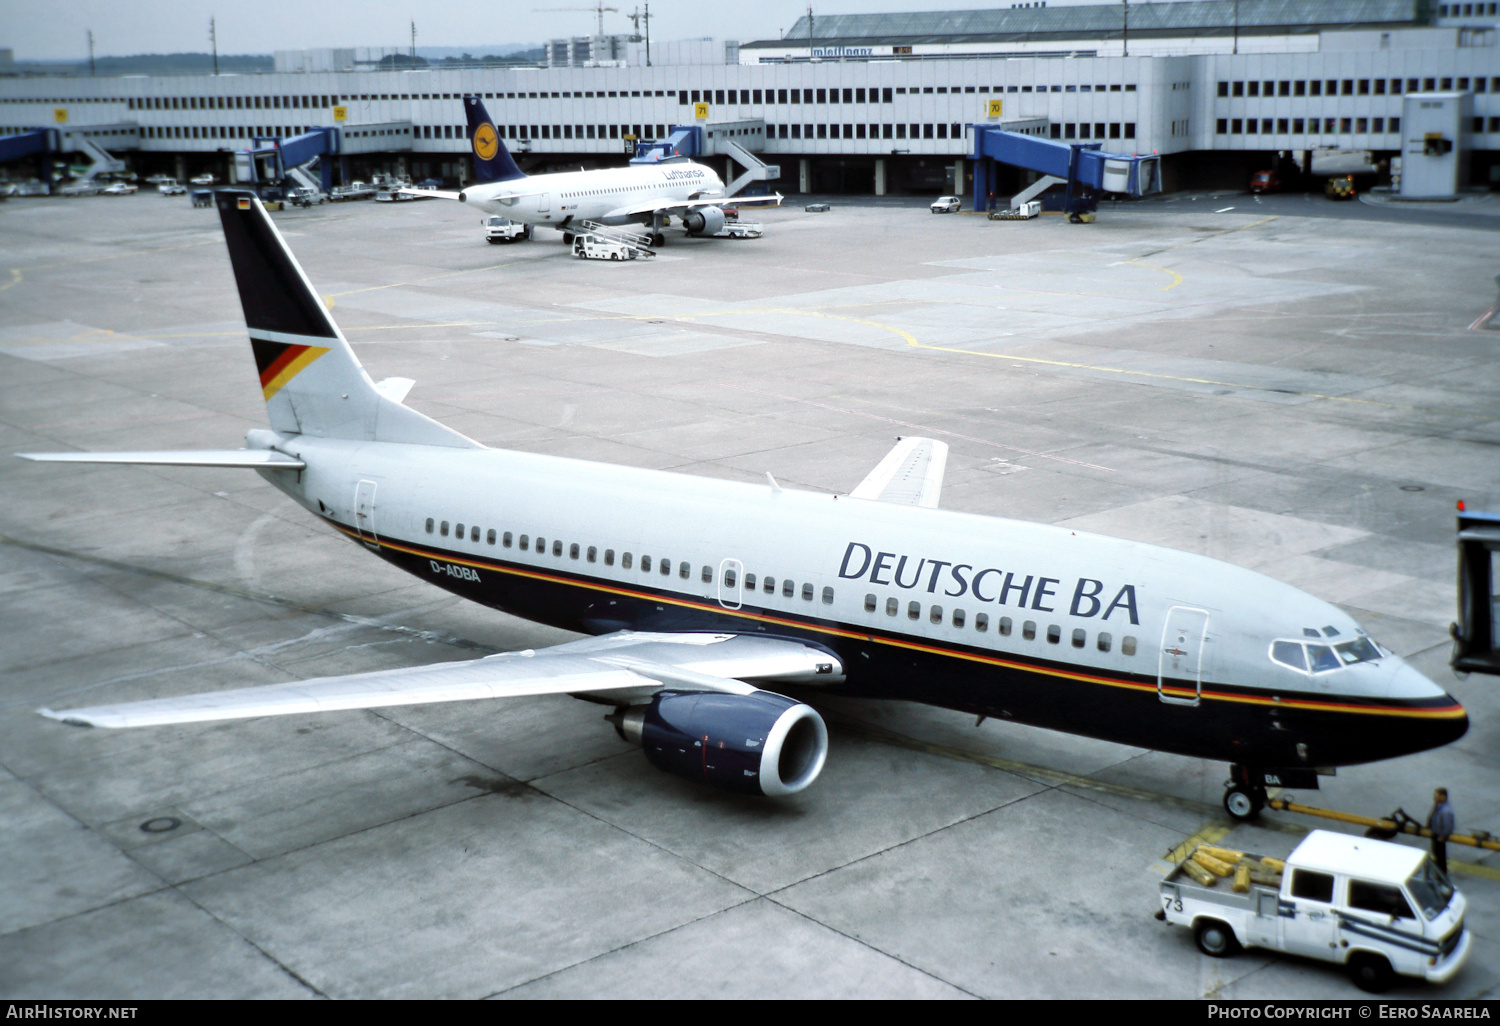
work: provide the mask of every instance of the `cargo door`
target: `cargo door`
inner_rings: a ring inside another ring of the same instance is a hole
[[[1169,610],[1164,627],[1159,655],[1158,696],[1163,703],[1197,706],[1201,699],[1202,658],[1209,617],[1208,611],[1191,607],[1175,606]]]
[[[743,572],[742,562],[736,559],[730,558],[721,561],[718,577],[718,601],[724,608],[739,609],[742,604]]]
[[[375,504],[376,482],[368,480],[360,480],[357,485],[354,506],[354,525],[357,532],[366,545],[373,549],[378,548],[375,521]]]
[[[545,214],[550,210],[550,194],[546,192],[542,192],[538,197],[537,202],[537,212]]]

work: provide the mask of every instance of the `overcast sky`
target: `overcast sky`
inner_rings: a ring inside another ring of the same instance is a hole
[[[362,46],[407,46],[411,18],[417,21],[418,46],[489,46],[510,43],[541,43],[546,39],[594,33],[597,17],[582,0],[502,0],[495,2],[418,3],[411,0],[262,0],[252,3],[187,0],[0,0],[0,47],[12,47],[18,60],[79,59],[87,56],[86,31],[93,30],[96,55],[208,51],[208,19],[216,17],[220,54],[270,53],[278,49]],[[762,0],[752,3],[717,0],[651,0],[651,37],[662,41],[709,36],[744,41],[777,37],[806,12],[807,0]],[[829,0],[814,4],[814,14],[963,9],[995,5],[951,0]],[[606,33],[628,32],[631,24],[622,13],[604,13]],[[640,0],[604,0],[627,13],[640,7]],[[537,8],[581,8],[585,10],[535,13]],[[1051,6],[1101,0],[1048,0]]]

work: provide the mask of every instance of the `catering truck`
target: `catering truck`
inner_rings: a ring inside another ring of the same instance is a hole
[[[1201,844],[1161,881],[1159,919],[1191,929],[1199,950],[1213,957],[1228,957],[1242,947],[1259,947],[1344,965],[1357,987],[1372,992],[1383,992],[1398,974],[1440,984],[1452,978],[1468,959],[1471,937],[1464,924],[1466,900],[1423,851],[1397,844],[1327,831],[1314,831],[1284,860]]]

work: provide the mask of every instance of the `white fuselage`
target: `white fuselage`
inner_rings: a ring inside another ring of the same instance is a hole
[[[487,212],[529,224],[558,226],[588,220],[606,223],[649,221],[653,210],[670,208],[723,194],[724,183],[711,168],[692,162],[677,162],[664,164],[538,175],[510,181],[469,186],[460,193],[464,201]]]
[[[351,527],[359,482],[372,489],[368,512],[377,542],[421,558],[433,582],[451,586],[454,573],[487,576],[516,570],[595,580],[604,595],[648,589],[668,603],[715,611],[753,631],[818,620],[831,638],[879,633],[897,644],[944,650],[953,645],[1023,662],[1060,661],[1079,671],[1259,688],[1317,703],[1340,697],[1414,701],[1441,697],[1443,690],[1393,655],[1316,674],[1297,672],[1268,658],[1272,642],[1331,629],[1341,641],[1364,636],[1357,623],[1337,607],[1258,573],[1198,555],[1046,525],[502,450],[467,450],[297,437],[277,447],[308,462],[300,485],[275,472],[263,473],[307,507]]]

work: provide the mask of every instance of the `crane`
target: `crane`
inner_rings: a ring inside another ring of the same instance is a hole
[[[606,7],[600,0],[593,7],[583,8],[574,7],[568,8],[533,9],[533,13],[558,12],[594,12],[597,16],[597,36],[604,36],[603,27],[603,15],[606,11],[618,13],[619,9],[611,7]]]

